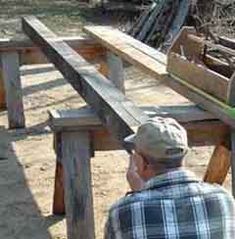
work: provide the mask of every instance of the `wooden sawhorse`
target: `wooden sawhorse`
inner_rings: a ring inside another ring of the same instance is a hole
[[[62,110],[50,111],[49,116],[50,125],[54,133],[54,147],[56,154],[57,161],[56,166],[55,185],[53,209],[53,214],[64,214],[66,210],[67,227],[69,238],[94,238],[94,222],[92,192],[91,179],[90,159],[93,157],[96,150],[117,150],[122,148],[118,141],[114,139],[102,125],[99,119],[91,108],[85,107],[77,110]],[[152,116],[172,117],[179,121],[187,130],[190,146],[216,145],[214,152],[210,160],[204,180],[208,182],[214,182],[222,184],[226,176],[230,166],[230,156],[228,138],[229,140],[229,127],[224,124],[205,111],[193,105],[192,106],[144,107],[144,112],[151,112]]]

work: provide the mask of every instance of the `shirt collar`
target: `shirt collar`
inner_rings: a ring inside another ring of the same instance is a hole
[[[166,173],[155,176],[145,183],[144,189],[149,189],[159,187],[163,187],[161,186],[167,185],[171,186],[171,184],[184,183],[194,181],[198,181],[198,180],[193,172],[181,168],[179,169],[173,170]]]

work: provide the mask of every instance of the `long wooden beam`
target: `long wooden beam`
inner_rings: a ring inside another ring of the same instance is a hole
[[[18,52],[19,56],[19,61],[20,65],[37,64],[48,63],[48,61],[44,54],[42,53],[40,48],[33,43],[30,39],[18,39],[20,40],[12,39],[0,39],[0,54],[4,52]],[[64,41],[77,52],[81,55],[87,60],[94,60],[105,56],[106,51],[104,47],[103,47],[98,43],[91,39],[82,37],[58,37],[57,41],[58,40]]]
[[[222,122],[214,118],[211,114],[192,105],[176,105],[172,106],[158,106],[140,107],[150,117],[170,117],[174,118],[182,124],[187,131],[189,143],[190,146],[194,146],[217,145],[229,135],[229,127]],[[81,130],[89,130],[92,136],[92,144],[94,150],[115,150],[120,149],[120,144],[113,138],[109,135],[92,109],[85,107],[84,108],[68,110],[53,110],[49,112],[49,124],[53,131],[54,132],[64,132],[71,131],[73,132]]]
[[[135,39],[123,33],[118,30],[111,27],[97,26],[84,26],[84,31],[94,38],[98,42],[102,45],[128,62],[135,66],[140,68],[145,72],[155,77],[160,77],[163,75],[167,74],[166,69],[166,65],[167,59],[166,55],[158,51]]]
[[[124,137],[134,132],[133,131],[133,127],[135,128],[148,119],[148,117],[119,91],[116,87],[78,54],[65,43],[57,38],[57,36],[44,25],[35,17],[25,17],[22,21],[22,26],[24,31],[37,46],[39,46],[47,57],[64,76],[73,87],[84,99],[88,104],[92,106],[103,123],[115,137],[122,141]]]

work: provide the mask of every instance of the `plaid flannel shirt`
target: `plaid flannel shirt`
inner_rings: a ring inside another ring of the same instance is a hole
[[[180,169],[157,176],[149,180],[146,184],[144,189],[138,192],[133,193],[123,198],[113,205],[109,211],[109,216],[106,224],[105,235],[106,239],[164,239],[230,239],[235,238],[235,208],[233,198],[220,186],[197,181],[191,172]]]

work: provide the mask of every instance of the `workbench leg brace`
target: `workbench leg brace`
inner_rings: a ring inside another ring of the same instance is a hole
[[[92,197],[91,174],[90,164],[91,152],[88,131],[78,131],[76,132],[63,132],[56,136],[57,145],[57,162],[56,169],[55,188],[54,199],[53,212],[57,214],[63,214],[66,210],[67,229],[68,237],[69,239],[80,238],[95,239],[94,228],[93,201]],[[61,152],[58,148],[61,147]]]

